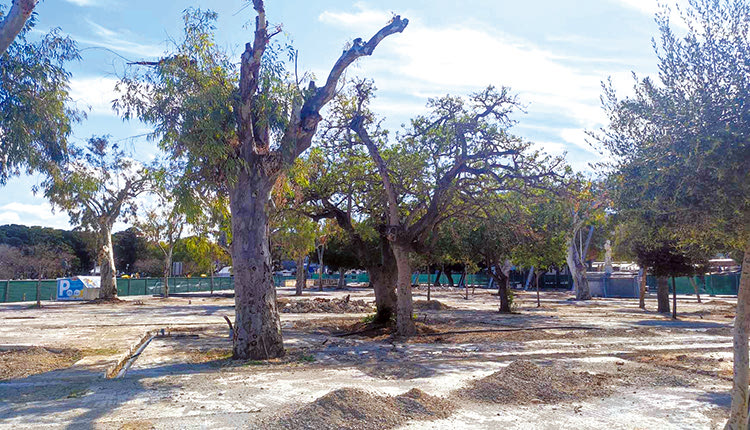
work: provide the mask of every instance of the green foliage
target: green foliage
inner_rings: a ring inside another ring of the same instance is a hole
[[[22,249],[36,245],[44,244],[60,248],[74,256],[67,261],[69,272],[75,274],[84,274],[93,268],[96,255],[93,237],[89,233],[75,230],[71,231],[41,227],[31,227],[12,224],[0,226],[0,244],[4,244],[18,249]]]
[[[197,196],[202,195],[205,191],[223,187],[236,176],[238,169],[247,167],[237,149],[240,144],[238,137],[239,96],[238,92],[239,72],[237,64],[215,40],[216,21],[218,16],[215,12],[189,8],[183,13],[184,31],[182,40],[158,62],[133,66],[116,87],[122,96],[112,106],[126,119],[138,119],[155,127],[152,136],[170,156],[173,170],[181,172]],[[256,133],[268,126],[269,135],[263,137],[269,143],[276,142],[285,126],[296,93],[285,69],[282,54],[290,54],[290,47],[271,43],[267,48],[263,60],[257,98],[253,104]]]
[[[746,180],[750,167],[750,106],[745,102],[750,95],[750,53],[747,49],[750,32],[750,6],[745,2],[692,0],[684,15],[687,29],[682,37],[674,31],[666,11],[657,16],[660,33],[659,44],[655,43],[660,74],[657,81],[647,78],[635,81],[633,98],[619,99],[611,85],[605,86],[605,108],[609,116],[609,126],[598,138],[603,148],[613,155],[613,162],[603,166],[611,173],[619,212],[629,219],[644,220],[658,228],[668,227],[668,237],[676,246],[724,243],[717,251],[744,248],[750,229],[750,182]]]
[[[68,159],[67,140],[71,130],[71,123],[80,119],[82,114],[70,105],[69,88],[70,75],[64,68],[65,64],[80,58],[76,44],[68,37],[62,35],[59,29],[54,29],[37,40],[32,37],[37,15],[33,13],[24,28],[5,53],[0,56],[0,185],[4,185],[9,177],[17,175],[24,171],[46,171],[50,164],[64,163]],[[0,7],[0,20],[3,16],[3,11]]]
[[[102,233],[104,227],[108,232],[121,215],[132,215],[135,211],[134,198],[144,191],[149,181],[148,169],[126,155],[116,144],[112,144],[104,137],[92,137],[84,148],[76,148],[73,152],[75,160],[52,170],[47,179],[43,182],[44,194],[50,201],[54,208],[60,208],[67,212],[72,223],[86,229]]]

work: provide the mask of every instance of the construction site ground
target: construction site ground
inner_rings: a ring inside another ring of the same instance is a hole
[[[229,296],[129,297],[118,303],[48,302],[39,310],[30,303],[0,304],[0,429],[33,428],[107,429],[254,428],[543,429],[720,429],[726,420],[732,373],[731,327],[735,310],[735,298],[711,297],[678,296],[678,321],[657,313],[655,297],[648,297],[646,310],[639,309],[637,299],[597,299],[576,302],[569,292],[541,292],[541,307],[537,307],[535,292],[515,291],[514,314],[499,314],[497,292],[478,289],[466,299],[464,289],[432,288],[430,304],[426,302],[427,288],[414,289],[419,335],[407,339],[395,337],[385,329],[369,329],[366,317],[372,314],[372,290],[357,287],[344,290],[305,290],[303,297],[294,297],[292,287],[278,290],[286,357],[267,361],[232,361],[229,328],[223,316],[234,319],[234,299]]]

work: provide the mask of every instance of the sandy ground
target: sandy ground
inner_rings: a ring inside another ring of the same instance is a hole
[[[399,395],[413,388],[454,401],[457,409],[449,417],[433,421],[410,421],[399,429],[467,428],[570,429],[709,429],[722,427],[729,401],[732,362],[730,330],[735,307],[733,298],[705,297],[701,305],[691,296],[678,297],[679,321],[637,307],[637,300],[608,298],[576,303],[568,293],[542,293],[542,307],[537,309],[534,294],[519,292],[517,314],[497,314],[497,297],[482,289],[465,301],[461,290],[437,289],[431,295],[449,309],[416,311],[422,335],[403,341],[378,332],[346,337],[337,336],[367,314],[281,313],[287,356],[270,362],[239,362],[228,359],[231,345],[223,315],[233,318],[233,299],[225,297],[128,298],[121,304],[50,303],[42,309],[32,309],[28,303],[0,305],[0,366],[18,366],[18,372],[6,369],[0,375],[0,429],[23,428],[119,429],[180,428],[269,428],[270,421],[341,387],[362,388],[377,395]],[[610,395],[562,402],[484,403],[456,395],[461,389],[519,359],[607,376]],[[122,378],[106,379],[103,375],[149,332],[157,334]],[[374,300],[369,290],[355,289],[344,291],[306,291],[304,300],[314,297]],[[32,375],[34,350],[43,352],[38,374]],[[292,289],[282,288],[278,295],[292,301]],[[417,289],[414,298],[425,300],[426,290]],[[496,331],[509,328],[536,328],[523,331]],[[646,308],[653,310],[657,306],[651,297]]]

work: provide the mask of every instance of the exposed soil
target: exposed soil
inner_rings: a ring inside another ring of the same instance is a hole
[[[318,298],[302,300],[278,300],[277,303],[281,312],[286,313],[368,313],[374,311],[374,305],[363,300],[350,300],[349,295],[342,299],[335,298],[331,299],[322,298]]]
[[[285,416],[279,418],[270,423],[267,428],[281,428],[293,430],[330,430],[390,429],[411,420],[433,420],[449,417],[455,406],[449,401],[442,398],[431,396],[416,388],[397,396],[379,396],[361,389],[343,388],[331,392]]]
[[[413,306],[415,310],[446,310],[454,308],[434,299],[429,301],[423,300],[414,300]]]
[[[0,380],[5,380],[23,378],[33,375],[69,367],[82,357],[81,351],[73,349],[68,349],[54,350],[41,347],[27,347],[22,349],[16,349],[4,351],[0,351]]]
[[[123,304],[127,304],[130,302],[122,300],[117,297],[113,297],[111,298],[99,298],[83,302],[85,303],[83,304],[97,305],[101,304],[112,305]]]
[[[581,400],[591,397],[603,397],[609,395],[613,390],[611,386],[612,376],[605,374],[595,374],[573,371],[557,366],[540,366],[525,360],[519,360],[511,363],[505,368],[486,377],[470,383],[467,387],[458,391],[458,396],[487,403],[509,404],[514,403],[557,403]]]

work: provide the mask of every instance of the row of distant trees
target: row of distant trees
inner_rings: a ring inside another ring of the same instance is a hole
[[[15,225],[0,226],[0,279],[36,279],[40,274],[46,278],[52,278],[70,275],[87,275],[95,268],[97,253],[95,237],[91,232]],[[131,228],[113,234],[113,248],[116,271],[121,274],[132,274],[137,273],[143,276],[158,277],[163,275],[166,257],[160,245],[151,241],[136,227]],[[193,235],[176,240],[172,259],[183,263],[183,273],[192,275],[209,274],[218,267],[229,264],[228,255],[215,244]]]

